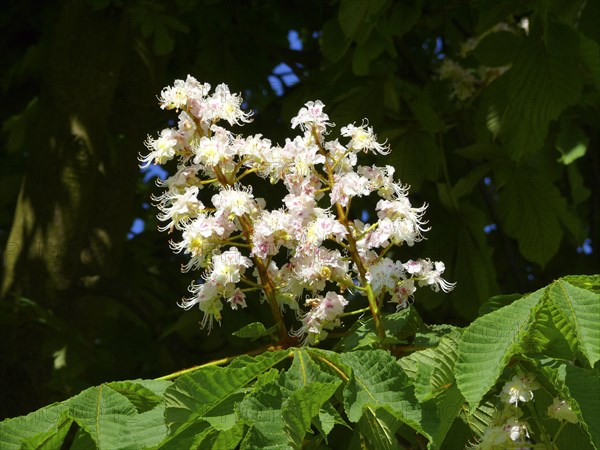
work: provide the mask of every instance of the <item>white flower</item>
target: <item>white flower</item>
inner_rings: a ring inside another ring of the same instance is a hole
[[[240,108],[243,101],[239,95],[230,93],[228,85],[220,84],[215,89],[215,91],[212,96],[207,99],[207,103],[209,104],[205,118],[215,121],[220,119],[224,119],[231,125],[239,125],[243,122],[247,123],[251,121],[251,113],[244,113]]]
[[[212,328],[214,319],[220,322],[221,318],[220,310],[221,312],[223,306],[219,296],[218,287],[214,281],[208,280],[207,282],[199,284],[192,283],[188,290],[194,295],[190,298],[184,298],[179,306],[187,310],[197,304],[199,305],[199,309],[205,314],[201,323],[202,329],[208,325],[209,332]]]
[[[172,159],[176,154],[178,142],[176,136],[176,131],[168,128],[162,130],[159,137],[156,140],[149,136],[148,137],[145,143],[146,146],[151,152],[145,156],[140,155],[138,159],[142,162],[141,167],[146,168],[152,163],[161,165]]]
[[[533,374],[529,374],[525,375],[514,375],[511,380],[505,383],[500,394],[501,399],[506,403],[518,405],[519,402],[527,402],[533,400],[533,391],[540,387]]]
[[[182,234],[183,240],[176,243],[171,240],[170,245],[171,249],[177,253],[183,252],[191,255],[190,261],[186,264],[182,266],[182,271],[187,272],[191,269],[195,269],[206,266],[207,260],[215,249],[218,248],[220,240],[227,238],[235,229],[233,222],[212,216],[200,216],[185,225]]]
[[[507,448],[517,448],[513,447],[515,443],[524,445],[527,444],[526,438],[529,438],[529,434],[525,423],[519,422],[517,418],[511,417],[503,425],[497,426],[491,426],[486,429],[479,443],[475,448],[486,450],[503,450]]]
[[[234,217],[239,217],[245,214],[254,214],[258,209],[250,188],[245,189],[232,188],[228,187],[213,196],[211,200],[216,209],[215,215],[219,217],[221,216],[226,217],[230,220]]]
[[[334,203],[338,203],[343,206],[347,206],[349,199],[355,197],[360,197],[369,195],[372,192],[370,188],[371,184],[367,178],[361,176],[354,172],[349,172],[342,175],[334,175],[334,184],[331,191],[330,196],[332,204]]]
[[[558,398],[554,398],[552,405],[549,406],[548,411],[549,416],[558,420],[564,420],[571,423],[575,424],[579,422],[577,415],[573,412],[569,404],[563,399]]]
[[[163,212],[158,214],[157,218],[162,221],[169,221],[165,226],[159,227],[159,231],[170,230],[174,227],[177,229],[182,229],[182,224],[197,216],[204,209],[204,205],[197,198],[199,190],[196,186],[185,187],[183,194],[175,193],[166,193],[159,197],[154,198],[161,202],[156,206]]]
[[[341,128],[341,135],[347,137],[351,138],[348,148],[355,152],[362,151],[366,152],[369,151],[373,151],[377,153],[385,155],[390,153],[389,145],[377,143],[377,138],[373,131],[373,128],[368,126],[368,122],[365,120],[361,125],[357,127],[353,123]]]
[[[237,310],[238,307],[245,308],[247,307],[245,294],[238,288],[236,288],[230,296],[227,301],[230,305],[233,310]]]
[[[429,259],[420,259],[416,261],[410,260],[404,264],[407,273],[411,275],[413,279],[418,281],[419,286],[425,286],[429,285],[436,292],[440,289],[444,292],[450,292],[454,287],[456,283],[450,283],[443,279],[441,276],[445,269],[445,265],[441,262],[432,263]]]
[[[349,263],[342,256],[338,250],[331,250],[321,247],[315,249],[312,253],[305,255],[300,254],[293,257],[290,261],[293,272],[293,276],[301,282],[303,286],[314,291],[323,290],[327,281],[339,281],[350,278],[348,274]]]
[[[210,127],[215,133],[212,137],[201,137],[194,146],[192,150],[194,154],[193,163],[212,168],[213,167],[232,160],[234,153],[234,148],[230,144],[231,138],[229,132],[222,128],[217,126]]]
[[[372,288],[375,295],[378,295],[384,291],[384,289],[390,290],[394,289],[398,279],[402,274],[402,264],[399,262],[395,262],[389,258],[383,258],[371,266],[370,266],[366,274],[366,277]]]
[[[340,324],[339,318],[348,302],[344,297],[334,292],[329,291],[324,298],[319,297],[311,298],[306,301],[307,306],[311,306],[311,310],[302,317],[302,327],[293,334],[302,338],[302,344],[313,344],[326,337],[327,333],[326,329],[332,329]]]
[[[315,101],[308,101],[305,105],[291,121],[293,129],[299,126],[304,131],[310,131],[313,126],[319,135],[325,132],[326,127],[335,125],[329,122],[329,118],[327,114],[323,112],[324,104],[319,100]]]
[[[212,259],[213,268],[210,274],[209,279],[219,285],[224,285],[230,283],[234,284],[239,282],[244,271],[252,265],[252,261],[248,258],[242,255],[236,247],[232,247],[221,254],[214,255]]]

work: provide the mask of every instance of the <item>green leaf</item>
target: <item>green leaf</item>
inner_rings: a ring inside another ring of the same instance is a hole
[[[408,101],[409,106],[414,115],[419,121],[424,131],[433,134],[445,131],[445,125],[442,119],[435,111],[425,97],[421,97]]]
[[[549,301],[551,301],[567,320],[564,328],[573,331],[575,341],[577,346],[591,367],[600,359],[600,328],[598,325],[600,322],[600,295],[573,285],[563,280],[558,280],[549,287],[548,294]],[[563,330],[563,334],[569,334]]]
[[[414,391],[409,379],[397,363],[396,359],[383,350],[369,350],[344,353],[339,355],[339,360],[352,369],[352,375],[344,389],[344,405],[349,421],[358,422],[362,416],[366,407],[376,408],[383,407],[394,413],[397,418],[417,431],[422,432],[420,425],[421,415],[417,400],[414,395]]]
[[[212,426],[220,430],[230,429],[235,423],[235,404],[242,399],[243,394],[240,390],[259,375],[288,357],[289,351],[275,351],[264,353],[254,358],[244,358],[244,365],[239,362],[223,368],[219,367],[207,367],[180,378],[170,387],[165,391],[166,413],[166,422],[170,430],[170,436],[174,437],[201,419],[209,421]]]
[[[508,31],[500,31],[489,34],[483,38],[472,52],[472,55],[483,65],[491,67],[498,67],[510,64],[515,58],[521,44],[521,39],[515,33]]]
[[[305,435],[311,428],[312,419],[317,417],[322,406],[335,392],[341,381],[336,379],[336,382],[325,383],[317,382],[313,382],[292,393],[291,395],[285,402],[282,409],[282,415],[285,426],[285,432],[288,437],[288,443],[295,449],[302,449]]]
[[[516,300],[524,296],[520,294],[510,294],[508,295],[498,295],[492,297],[480,307],[479,311],[479,315],[482,316],[496,310],[508,305],[512,303]]]
[[[395,434],[401,423],[395,416],[382,407],[376,408],[366,407],[364,413],[358,423],[359,428],[366,441],[368,442],[371,448],[378,450],[390,450],[401,449]]]
[[[435,181],[437,181],[439,170],[439,152],[436,144],[433,140],[430,135],[422,131],[414,129],[401,129],[382,133],[382,137],[389,138],[392,150],[390,157],[390,163],[396,167],[397,171],[397,176],[402,183],[409,184],[414,191],[418,191],[425,179]]]
[[[323,406],[319,412],[318,417],[314,418],[314,423],[316,427],[327,442],[327,437],[335,425],[341,425],[346,427],[352,429],[346,422],[342,417],[338,411],[334,408],[331,402],[326,402]]]
[[[429,448],[434,449],[450,448],[443,445],[445,439],[452,426],[462,409],[464,403],[464,399],[455,383],[447,389],[440,395],[427,401],[422,404],[422,415],[421,426],[425,433],[430,436],[430,444]]]
[[[579,64],[575,56],[578,52],[578,42],[576,33],[569,27],[550,22],[547,45],[537,36],[529,36],[519,52],[513,65],[506,75],[508,79],[508,97],[505,108],[500,105],[496,105],[501,114],[501,127],[499,131],[499,137],[507,151],[516,160],[521,160],[524,156],[537,152],[543,145],[550,121],[556,119],[564,109],[578,102],[582,87],[582,79],[577,69]]]
[[[584,421],[584,425],[588,432],[595,447],[600,449],[600,371],[597,369],[585,369],[570,365],[567,365],[566,370],[565,384],[568,386],[571,397],[576,401]]]
[[[66,434],[71,425],[72,421],[68,416],[68,407],[63,403],[59,403],[48,406],[24,416],[3,420],[0,424],[0,448],[8,450],[14,449],[19,450],[22,446],[38,447],[44,442],[55,444],[55,448],[60,448]],[[47,446],[44,448],[53,448]]]
[[[481,164],[472,169],[469,173],[458,180],[452,188],[452,194],[457,200],[462,197],[470,195],[474,188],[477,186],[481,179],[485,177],[490,171],[492,167],[491,164]]]
[[[117,392],[106,385],[101,385],[86,390],[66,402],[69,408],[69,413],[81,428],[86,431],[99,449],[131,449],[158,444],[166,434],[166,428],[163,416],[164,406],[160,405],[139,415],[131,402],[123,395]]]
[[[393,7],[389,19],[389,24],[388,29],[395,37],[400,37],[410,30],[417,22],[421,15],[421,0],[406,0],[401,2],[396,2]]]
[[[127,397],[130,402],[134,405],[138,413],[149,411],[163,401],[163,397],[164,391],[173,383],[165,380],[132,380],[128,381],[112,382],[107,384],[107,386],[123,395]]]
[[[368,75],[369,73],[370,62],[378,57],[383,51],[385,47],[385,42],[378,32],[372,32],[368,39],[358,43],[353,56],[352,65],[352,69],[355,75],[362,76]]]
[[[544,266],[558,251],[563,234],[559,219],[566,209],[566,202],[554,184],[534,174],[528,173],[523,169],[515,169],[509,176],[498,200],[497,209],[506,233],[517,240],[521,254],[528,260]]]
[[[598,90],[600,90],[600,47],[597,42],[579,33],[579,53],[588,75]]]
[[[347,38],[352,38],[359,40],[368,38],[371,31],[375,24],[374,17],[387,7],[389,0],[372,0],[368,1],[358,0],[342,0],[339,8],[338,19],[342,30]]]
[[[415,352],[410,355],[399,360],[398,363],[411,378],[413,378],[415,387],[415,395],[420,402],[424,402],[439,395],[447,390],[455,383],[454,376],[454,367],[458,356],[457,347],[463,330],[455,329],[441,338],[439,345],[435,348]]]
[[[254,322],[246,325],[237,331],[232,333],[235,336],[246,339],[255,340],[261,337],[268,336],[273,332],[274,328],[267,329],[261,322]]]
[[[565,121],[562,125],[561,130],[557,138],[556,144],[558,149],[562,156],[557,160],[564,165],[569,165],[586,154],[589,141],[579,126],[575,125],[574,123]]]
[[[584,202],[589,198],[591,194],[591,190],[584,185],[584,181],[580,171],[576,164],[571,165],[567,166],[567,175],[569,182],[570,192],[570,196],[572,200],[572,205],[576,206]]]
[[[244,398],[239,404],[237,410],[240,418],[250,427],[241,445],[241,449],[289,449],[287,443],[287,437],[284,430],[285,424],[282,417],[282,412],[283,396],[277,379],[269,382],[261,385],[254,389],[252,393]]]
[[[238,422],[233,427],[228,430],[224,430],[217,433],[213,433],[206,437],[202,442],[202,448],[209,448],[212,450],[229,450],[237,448],[245,433],[245,426],[242,422]]]
[[[295,391],[303,388],[315,382],[328,383],[339,381],[339,378],[327,372],[323,371],[319,365],[312,359],[306,349],[302,348],[294,349],[294,358],[292,364],[288,370],[281,375],[281,384],[288,397]]]
[[[470,405],[472,410],[477,406],[483,397],[496,382],[510,359],[519,349],[519,345],[528,331],[532,321],[532,314],[545,293],[543,289],[526,296],[501,309],[492,312],[475,320],[464,332],[458,346],[459,355],[455,368],[455,375],[458,386],[464,397]]]
[[[331,62],[336,62],[344,55],[350,44],[350,40],[346,39],[337,20],[331,20],[326,22],[323,28],[323,32],[320,43],[321,43],[321,49],[323,56]]]
[[[398,343],[413,335],[422,328],[423,323],[415,308],[407,308],[396,313],[384,315],[382,315],[382,321],[384,325],[386,336],[385,343]],[[339,347],[345,351],[379,347],[381,344],[376,332],[374,322],[372,317],[357,320],[350,328],[344,337],[339,343]]]

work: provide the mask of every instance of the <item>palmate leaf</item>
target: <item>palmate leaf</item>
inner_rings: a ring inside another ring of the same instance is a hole
[[[69,414],[90,437],[98,449],[129,449],[142,448],[158,444],[164,437],[167,431],[164,421],[164,406],[160,405],[139,415],[132,403],[123,395],[105,385],[100,385],[86,390],[66,402],[69,408]]]
[[[325,439],[336,423],[346,424],[328,401],[341,382],[340,378],[325,371],[313,360],[306,349],[294,349],[294,360],[289,370],[281,374],[280,383],[286,402],[283,413],[286,424],[286,432],[296,447],[310,427],[310,421],[312,420]],[[320,386],[314,394],[310,394],[312,386]],[[309,412],[297,417],[298,412],[309,410]],[[301,391],[305,394],[297,394]]]
[[[458,355],[457,349],[462,330],[455,329],[442,337],[438,346],[434,349],[428,349],[416,352],[399,360],[398,363],[413,380],[415,387],[415,395],[421,403],[422,411],[421,425],[430,437],[429,448],[440,448],[451,426],[462,408],[464,400],[456,385],[454,378],[454,366]]]
[[[382,319],[385,329],[386,338],[385,343],[388,344],[399,343],[413,335],[423,327],[423,322],[415,308],[407,308],[398,312],[386,315],[382,315]],[[342,349],[346,351],[380,347],[381,343],[375,330],[374,322],[372,317],[357,320],[350,328],[348,332],[338,345]]]
[[[572,365],[567,365],[566,372],[565,383],[569,390],[571,396],[576,402],[584,421],[584,426],[587,430],[596,448],[600,448],[600,370],[596,369],[586,369],[577,367]]]
[[[57,438],[64,438],[65,434],[60,432],[66,428],[67,432],[73,420],[68,417],[68,407],[63,403],[53,404],[24,416],[6,420],[0,423],[0,448],[8,450],[14,449],[17,450],[26,445],[30,445],[35,448],[35,444],[52,438],[58,449],[62,443],[62,440]]]
[[[408,377],[398,365],[395,358],[383,350],[371,350],[346,353],[339,354],[339,361],[351,369],[352,375],[344,389],[344,405],[349,421],[358,422],[363,414],[366,407],[376,408],[384,407],[391,412],[400,420],[419,432],[423,432],[420,425],[421,417],[420,409],[411,384]]]
[[[472,323],[464,332],[458,346],[459,357],[455,367],[455,374],[458,385],[465,398],[473,409],[495,383],[512,356],[521,352],[533,343],[537,346],[536,351],[540,351],[554,339],[560,346],[559,350],[564,353],[570,348],[577,349],[577,353],[570,358],[581,355],[582,363],[592,366],[600,359],[600,331],[597,324],[600,323],[600,294],[574,285],[564,279],[560,279],[545,288],[525,296],[506,306],[481,317]],[[549,332],[551,326],[559,332],[564,344]],[[541,330],[545,330],[546,344],[537,334]],[[574,277],[567,280],[576,283],[578,279]],[[590,284],[588,277],[583,278]]]
[[[565,319],[563,328],[561,332],[566,336],[572,331],[576,346],[581,352],[591,367],[600,359],[600,328],[599,324],[600,316],[600,295],[573,285],[563,280],[559,280],[551,285],[548,289],[548,298]]]
[[[483,397],[496,382],[512,355],[518,351],[520,343],[526,334],[532,322],[532,314],[544,295],[544,288],[520,299],[505,307],[490,313],[477,319],[464,331],[458,346],[459,355],[455,367],[455,376],[459,387],[464,397],[473,409],[477,406]]]
[[[135,380],[113,382],[106,384],[112,389],[127,397],[130,402],[135,406],[136,410],[140,413],[148,411],[152,409],[162,402],[164,393],[167,388],[172,385],[172,382],[165,380],[144,380],[139,379]]]
[[[283,394],[282,394],[278,379],[272,379],[254,389],[252,393],[244,398],[237,407],[239,417],[250,427],[246,435],[241,444],[241,449],[267,449],[271,450],[282,449],[289,449],[287,442],[288,438],[284,430],[284,424],[282,413]]]
[[[166,422],[169,427],[169,439],[175,439],[189,427],[204,419],[220,430],[227,430],[235,425],[235,404],[243,398],[243,394],[240,390],[259,375],[287,358],[289,351],[275,351],[265,353],[253,358],[245,358],[225,368],[215,367],[207,367],[180,378],[165,392],[166,416]]]
[[[319,382],[313,382],[292,393],[291,395],[285,402],[282,409],[282,415],[285,426],[285,432],[288,437],[288,442],[291,447],[295,449],[302,449],[304,438],[306,434],[311,428],[312,420],[318,415],[321,408],[335,392],[341,381],[336,379],[336,382],[323,383]]]
[[[359,428],[362,434],[371,447],[376,450],[390,450],[401,449],[395,434],[402,423],[391,413],[382,407],[375,409],[371,407],[366,407],[363,414],[358,423]]]
[[[410,355],[399,360],[398,363],[404,370],[413,379],[415,387],[415,395],[419,401],[424,402],[442,393],[455,383],[454,376],[454,367],[458,354],[458,343],[461,336],[462,330],[456,329],[441,338],[439,345],[434,349],[428,349],[415,352]]]
[[[497,206],[497,210],[506,233],[517,240],[521,254],[530,261],[535,262],[543,266],[556,254],[559,248],[563,234],[559,218],[566,213],[566,202],[555,185],[538,175],[532,175],[530,170],[516,169],[501,173],[505,185],[500,194]]]
[[[509,85],[506,92],[510,94],[504,108],[500,105],[494,105],[502,110],[499,136],[509,154],[517,161],[541,148],[545,139],[550,121],[556,119],[564,109],[577,102],[582,88],[582,77],[579,71],[578,57],[579,45],[577,36],[573,28],[549,20],[546,40],[541,36],[533,33],[525,39],[525,43],[520,49],[511,68],[507,73]]]

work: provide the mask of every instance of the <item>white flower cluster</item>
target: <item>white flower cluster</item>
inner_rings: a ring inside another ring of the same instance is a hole
[[[219,321],[224,300],[233,308],[246,307],[246,293],[259,290],[275,311],[288,307],[296,311],[303,324],[296,333],[307,343],[314,343],[326,336],[326,331],[340,324],[339,318],[348,302],[342,294],[348,290],[377,297],[379,304],[386,298],[405,308],[418,286],[430,286],[435,290],[450,291],[454,286],[441,278],[445,264],[424,259],[402,263],[384,256],[392,246],[413,245],[427,229],[422,217],[427,206],[412,207],[407,195],[407,187],[393,181],[394,167],[358,166],[358,154],[365,152],[387,154],[390,147],[379,142],[368,122],[341,128],[341,135],[350,141],[346,144],[326,138],[332,125],[321,101],[308,102],[292,120],[292,128],[299,128],[301,134],[276,146],[261,135],[245,137],[235,134],[219,125],[223,120],[232,125],[240,125],[251,120],[241,109],[242,99],[222,83],[210,94],[211,86],[188,77],[163,90],[159,99],[162,109],[176,109],[180,112],[178,126],[161,131],[158,138],[147,138],[148,154],[139,158],[143,165],[177,161],[177,173],[159,183],[166,191],[154,198],[160,211],[158,218],[165,223],[161,231],[181,231],[181,239],[170,244],[173,251],[190,256],[182,270],[204,269],[203,281],[190,287],[191,296],[180,304],[186,310],[197,304],[205,315],[202,323],[210,328],[215,320]],[[254,197],[252,189],[242,184],[250,173],[284,185],[287,191],[280,208],[268,210],[264,199]],[[366,223],[349,218],[352,198],[373,195],[380,197],[375,207],[378,221]],[[199,199],[203,187],[212,188],[215,192]],[[300,306],[303,298],[310,310],[304,313]]]
[[[530,373],[519,373],[505,383],[500,393],[500,398],[505,406],[498,416],[494,419],[493,424],[486,429],[479,442],[474,448],[489,450],[512,448],[529,448],[530,442],[529,426],[526,421],[522,420],[523,413],[519,408],[519,404],[530,402],[534,399],[534,391],[540,388],[540,384],[535,380],[535,376]],[[572,423],[578,423],[578,418],[565,400],[555,398],[552,405],[548,409],[548,416],[555,419]]]

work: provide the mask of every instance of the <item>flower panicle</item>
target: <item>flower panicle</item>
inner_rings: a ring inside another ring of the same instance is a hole
[[[161,109],[178,111],[178,126],[163,129],[157,137],[147,137],[148,154],[139,157],[142,167],[176,161],[177,172],[156,184],[165,192],[152,198],[159,211],[157,217],[163,224],[158,230],[174,233],[169,242],[171,250],[188,258],[181,268],[184,273],[202,269],[202,275],[189,286],[190,295],[178,304],[185,310],[196,306],[205,314],[201,325],[209,329],[222,319],[221,313],[225,303],[233,309],[245,308],[249,301],[248,292],[259,291],[269,304],[281,330],[287,330],[281,312],[286,306],[296,311],[301,326],[291,333],[307,344],[317,344],[334,328],[342,325],[340,318],[350,301],[346,297],[349,287],[357,286],[355,293],[373,292],[380,303],[386,299],[402,309],[410,305],[418,288],[428,286],[435,291],[449,292],[455,285],[442,278],[445,264],[427,259],[395,261],[385,255],[392,246],[412,245],[421,240],[429,229],[424,217],[427,205],[413,206],[408,196],[408,187],[395,180],[393,166],[360,166],[357,161],[362,153],[385,155],[392,151],[387,143],[380,143],[368,121],[341,127],[341,136],[346,143],[327,138],[334,125],[325,111],[325,105],[319,100],[307,102],[291,121],[291,129],[298,129],[300,134],[278,146],[261,135],[245,136],[235,134],[225,126],[243,125],[251,120],[251,113],[242,111],[243,100],[223,83],[214,88],[189,76],[163,89],[158,99]],[[274,184],[281,183],[287,191],[280,208],[269,210],[265,199],[254,196],[252,186],[246,183],[251,173]],[[369,196],[378,198],[373,216],[374,224],[350,218],[352,199]],[[207,186],[217,190],[212,196],[202,196]]]

